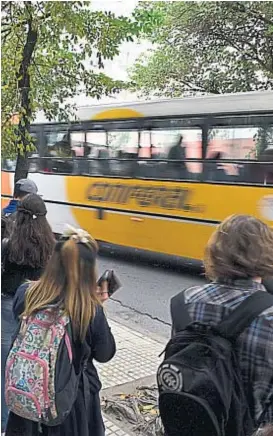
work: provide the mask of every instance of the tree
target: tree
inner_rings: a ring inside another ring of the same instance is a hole
[[[28,171],[27,156],[33,146],[33,142],[30,133],[30,124],[39,110],[43,110],[48,120],[55,118],[65,121],[75,108],[66,101],[84,92],[88,96],[99,98],[103,95],[118,92],[123,86],[122,82],[111,79],[101,71],[105,59],[113,59],[119,52],[119,46],[124,41],[132,41],[134,36],[138,35],[140,28],[135,20],[131,20],[126,17],[117,17],[110,12],[91,11],[91,2],[73,1],[37,1],[5,1],[1,3],[2,17],[2,26],[1,30],[2,44],[2,154],[9,156],[18,154],[15,179],[26,177]],[[12,122],[15,113],[20,124]]]
[[[145,55],[140,57],[131,72],[131,86],[133,90],[140,90],[144,96],[152,95],[175,97],[191,94],[201,94],[210,93],[215,94],[268,89],[273,89],[273,1],[244,1],[240,2],[232,1],[194,2],[170,1],[168,2],[145,2],[135,10],[135,16],[138,21],[147,21],[147,17],[156,24],[145,32],[146,37],[154,44],[154,48]]]

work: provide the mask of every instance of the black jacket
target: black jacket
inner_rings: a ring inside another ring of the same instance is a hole
[[[267,291],[273,295],[273,277],[268,278],[263,280],[263,284],[267,290]]]
[[[86,343],[91,350],[91,354],[88,363],[86,371],[87,379],[89,384],[88,389],[90,396],[88,407],[86,405],[84,397],[83,380],[81,382],[79,387],[77,399],[70,414],[62,425],[51,427],[42,426],[42,433],[38,433],[38,424],[22,418],[12,413],[10,413],[6,431],[6,436],[12,436],[16,435],[25,436],[105,436],[105,431],[101,413],[99,393],[101,385],[93,360],[104,363],[110,360],[115,354],[116,348],[115,341],[108,324],[102,306],[97,306],[96,313],[89,327],[86,338]],[[25,301],[25,295],[28,285],[23,285],[18,290],[14,298],[14,304],[13,308],[15,319],[18,319],[24,309]],[[73,345],[73,352],[74,364],[78,366],[82,360],[82,353],[84,349],[76,341]]]

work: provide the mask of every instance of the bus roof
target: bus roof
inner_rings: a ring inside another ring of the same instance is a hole
[[[93,106],[82,106],[78,107],[76,114],[79,121],[96,120],[119,119],[145,117],[161,117],[201,115],[250,113],[273,112],[273,91],[262,91],[256,92],[202,96],[145,101],[127,102],[103,105],[98,104]]]
[[[141,116],[147,117],[166,116],[191,115],[227,113],[237,113],[269,111],[273,111],[273,91],[265,91],[263,92],[258,92],[204,96],[182,98],[135,102],[129,103],[122,103],[114,105],[101,105],[85,107],[79,107],[77,113],[80,120],[89,120],[99,114],[99,119],[103,119],[103,114],[105,111],[105,118],[127,118],[126,113],[128,110],[128,117],[134,117],[134,111],[136,117]]]

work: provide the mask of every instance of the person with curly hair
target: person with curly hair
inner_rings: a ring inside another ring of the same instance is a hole
[[[210,283],[202,286],[195,286],[187,289],[182,292],[184,306],[192,321],[216,326],[247,298],[258,291],[268,292],[262,283],[265,278],[273,276],[273,230],[262,221],[252,216],[244,215],[234,215],[225,219],[216,229],[210,238],[206,247],[204,263],[206,275],[210,279]],[[265,425],[273,422],[273,306],[260,314],[238,338],[236,345],[236,351],[241,372],[242,380],[252,419],[256,428],[260,425]],[[177,330],[173,324],[173,334]]]

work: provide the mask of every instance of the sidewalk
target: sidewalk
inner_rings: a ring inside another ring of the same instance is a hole
[[[113,360],[107,364],[96,364],[102,382],[103,390],[107,397],[107,390],[122,385],[130,383],[134,384],[138,380],[147,377],[155,375],[160,361],[159,355],[166,345],[166,341],[162,340],[162,342],[150,338],[142,334],[109,319],[109,323],[116,340],[117,348],[117,353]],[[104,417],[106,429],[106,436],[130,436],[123,428],[119,427],[108,418]],[[121,386],[121,393],[123,391]]]

